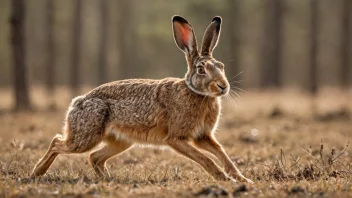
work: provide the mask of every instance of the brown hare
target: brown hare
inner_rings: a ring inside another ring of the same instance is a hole
[[[65,123],[63,130],[63,135],[56,135],[53,139],[46,154],[36,165],[32,173],[33,177],[45,174],[48,169],[59,154],[82,153],[90,150],[103,141],[105,146],[92,152],[89,157],[96,174],[100,177],[110,176],[104,163],[110,158],[127,150],[135,144],[143,144],[166,145],[178,152],[200,164],[206,171],[216,179],[221,180],[236,180],[254,183],[242,175],[214,137],[214,133],[217,127],[221,108],[221,96],[228,94],[230,86],[224,72],[224,64],[214,59],[212,53],[218,42],[222,19],[216,16],[205,31],[200,53],[198,51],[197,43],[194,31],[190,23],[180,16],[173,16],[172,21],[174,38],[177,45],[185,54],[188,66],[188,70],[184,78],[167,78],[159,80],[139,79],[131,79],[112,82],[104,84],[83,95],[73,99],[66,114]],[[224,171],[217,166],[213,161],[196,148],[210,152],[220,160],[224,167]]]

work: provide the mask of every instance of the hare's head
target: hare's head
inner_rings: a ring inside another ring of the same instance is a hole
[[[212,52],[217,45],[221,29],[221,17],[215,17],[204,33],[201,49],[201,52],[199,53],[195,34],[191,24],[186,20],[180,16],[176,16],[172,17],[174,37],[175,41],[179,48],[185,53],[188,65],[188,70],[185,77],[188,87],[193,91],[199,94],[214,97],[226,95],[229,91],[230,86],[224,72],[224,64],[216,60],[212,56]]]

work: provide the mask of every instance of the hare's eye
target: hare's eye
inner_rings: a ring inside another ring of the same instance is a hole
[[[198,66],[197,69],[197,73],[200,75],[205,75],[205,73],[206,75],[205,70],[203,66]]]

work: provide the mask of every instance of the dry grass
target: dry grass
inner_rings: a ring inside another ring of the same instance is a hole
[[[231,157],[238,165],[244,174],[255,181],[254,185],[217,182],[205,173],[200,166],[168,149],[144,148],[136,147],[109,161],[108,166],[113,177],[105,181],[97,180],[87,160],[87,154],[77,155],[59,156],[46,175],[39,179],[33,180],[28,177],[35,163],[45,152],[53,136],[60,131],[64,114],[64,108],[69,102],[69,94],[62,89],[58,90],[57,101],[61,110],[54,112],[43,111],[46,105],[45,93],[38,88],[32,98],[39,111],[32,113],[8,113],[4,112],[0,114],[0,142],[2,146],[0,152],[0,197],[192,197],[235,197],[240,196],[255,197],[259,196],[266,197],[306,196],[321,197],[351,197],[352,159],[351,148],[346,146],[352,139],[352,115],[348,111],[351,107],[351,95],[331,90],[323,91],[317,100],[317,115],[311,112],[309,97],[296,91],[274,92],[264,92],[248,91],[236,100],[237,106],[229,101],[224,101],[224,109],[217,136]],[[2,90],[0,100],[1,108],[9,108],[12,102],[8,91]]]

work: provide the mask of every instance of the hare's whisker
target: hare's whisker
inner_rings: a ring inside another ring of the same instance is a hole
[[[231,102],[237,107],[236,99],[235,98],[232,94],[231,91],[228,95]]]
[[[236,96],[240,98],[240,96],[236,91],[232,90],[231,89],[231,93],[235,94]]]
[[[243,71],[239,72],[238,74],[231,78],[232,79],[233,79],[243,73]]]
[[[244,82],[244,80],[238,80],[232,79],[228,82]]]
[[[232,86],[231,89],[233,88],[234,89],[238,91],[245,92],[246,92],[246,91],[236,86]]]
[[[236,81],[229,82],[230,85],[241,84],[241,82],[237,81]]]

